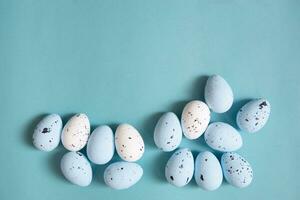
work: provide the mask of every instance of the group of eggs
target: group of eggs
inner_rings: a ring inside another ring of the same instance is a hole
[[[180,122],[177,116],[171,112],[164,113],[155,126],[154,135],[154,141],[157,147],[166,152],[172,151],[178,148],[181,142],[183,133],[186,138],[192,140],[199,138],[203,133],[206,142],[212,149],[223,152],[221,163],[210,151],[202,152],[194,159],[191,151],[187,148],[178,149],[167,162],[165,169],[165,175],[168,182],[178,187],[186,186],[194,176],[197,184],[207,190],[216,190],[221,184],[224,176],[229,183],[237,187],[246,187],[251,183],[253,176],[252,168],[246,159],[234,152],[242,147],[242,138],[238,131],[230,125],[222,122],[215,122],[210,124],[210,110],[217,113],[223,113],[229,110],[233,103],[233,92],[228,83],[220,75],[214,75],[208,78],[205,88],[205,102],[195,100],[188,103],[183,110]],[[119,124],[114,135],[110,127],[105,125],[97,127],[91,134],[89,118],[84,114],[77,114],[70,118],[64,127],[60,116],[56,114],[50,114],[43,118],[37,125],[33,134],[33,145],[41,151],[50,151],[56,148],[61,141],[64,147],[69,151],[61,158],[61,170],[66,179],[72,183],[81,186],[88,186],[92,180],[92,170],[90,162],[101,165],[108,163],[112,158],[116,149],[117,153],[122,160],[108,165],[104,172],[104,182],[113,189],[125,189],[131,187],[140,180],[143,174],[142,166],[134,162],[139,160],[143,156],[145,149],[144,142],[139,132],[132,126],[128,124]],[[237,114],[237,123],[240,129],[249,132],[257,132],[266,124],[270,113],[270,103],[264,99],[257,99],[249,102],[242,107]],[[86,146],[87,159],[80,151]]]

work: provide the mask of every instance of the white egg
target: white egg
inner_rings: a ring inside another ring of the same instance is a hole
[[[179,119],[178,118],[174,113],[170,112],[163,114],[157,123],[155,127],[154,134],[154,139],[156,146],[166,152],[172,151],[176,149],[180,144],[182,137],[182,131]]]
[[[130,162],[134,162],[140,159],[142,156],[144,152],[144,142],[139,132],[132,126],[128,124],[122,124],[117,127],[117,129],[115,135],[115,143],[117,152],[120,157],[124,160]]]
[[[198,138],[203,134],[207,127],[210,120],[210,112],[208,107],[204,102],[195,100],[190,102],[184,107],[181,118],[181,123],[183,132],[186,137],[187,138],[192,140]]]
[[[63,146],[68,150],[71,151],[78,151],[80,150],[87,144],[88,138],[90,134],[90,125],[88,117],[84,114],[77,114],[71,118],[66,124],[63,129],[61,138]]]
[[[56,114],[50,114],[43,118],[37,125],[34,131],[33,136],[33,143],[36,148],[43,151],[51,151],[56,148],[59,144],[61,134],[62,126],[62,121],[60,116]]]
[[[87,145],[87,155],[90,161],[91,161],[96,164],[105,164],[109,162],[112,158],[114,153],[114,147],[115,149],[114,142],[114,136],[112,131],[110,127],[105,125],[104,126],[100,126],[95,129],[90,136]]]

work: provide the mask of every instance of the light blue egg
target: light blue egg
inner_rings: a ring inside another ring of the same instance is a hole
[[[230,125],[226,123],[220,122],[215,122],[211,124],[210,124],[207,129],[204,135],[206,143],[212,148],[216,150],[224,152],[228,152],[235,151],[241,148],[243,144],[242,138],[238,131]]]
[[[91,166],[89,162],[83,154],[79,152],[68,152],[62,157],[61,162],[61,169],[62,173],[65,177],[67,180],[76,185],[83,186],[87,186],[91,183],[92,179],[92,170]]]
[[[115,149],[114,142],[114,136],[112,131],[110,127],[105,125],[104,126],[100,126],[98,127],[94,130],[89,138],[87,146],[87,155],[90,161],[91,161],[96,164],[105,164],[109,162],[112,158],[114,153],[114,147]]]
[[[229,152],[222,155],[221,162],[222,167],[225,179],[227,180],[227,182],[234,186],[239,188],[243,188],[249,186],[252,181],[253,177],[253,172],[251,166],[246,159],[239,155],[239,154],[231,152]]]
[[[186,148],[182,149],[180,149],[175,152],[170,158],[167,163],[165,169],[165,176],[168,182],[173,185],[178,187],[182,187],[188,184],[192,178],[193,177],[194,169],[194,161],[193,156],[190,150]]]
[[[215,190],[221,186],[223,178],[223,175],[221,166],[218,160],[215,156],[215,155],[208,151],[203,152],[199,153],[195,161],[195,173],[194,175],[196,183],[201,187],[206,190],[212,191]]]
[[[163,114],[160,118],[155,127],[154,134],[154,139],[156,146],[166,152],[172,151],[176,149],[180,144],[182,139],[182,131],[179,119],[178,118],[174,113],[170,112]]]
[[[241,130],[252,133],[256,132],[263,128],[267,122],[269,118],[271,107],[270,103],[265,99],[255,99],[245,104],[239,111],[237,115],[236,121]]]
[[[227,81],[225,79],[218,75],[214,75],[209,77],[206,83],[204,97],[205,95],[205,100],[209,108],[213,111],[217,113],[223,113],[229,110],[231,107],[233,103],[233,93],[231,88]]]
[[[50,114],[43,118],[37,125],[34,131],[33,136],[33,143],[36,148],[43,151],[51,151],[57,147],[60,141],[60,137],[62,129],[62,121],[60,116],[56,114]]]
[[[104,180],[106,184],[107,185],[112,188],[117,190],[126,189],[136,184],[141,178],[143,174],[143,170],[141,166],[135,163],[133,163],[121,161],[122,162],[118,162],[111,164],[105,169],[104,174]]]

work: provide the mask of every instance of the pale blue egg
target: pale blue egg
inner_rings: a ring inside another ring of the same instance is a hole
[[[165,169],[165,176],[168,182],[173,185],[178,187],[182,187],[188,184],[192,178],[193,177],[194,169],[194,161],[193,156],[190,150],[186,148],[182,149],[180,149],[175,152],[170,158],[167,163]]]
[[[242,138],[238,131],[230,125],[226,123],[220,122],[215,122],[211,124],[210,124],[207,129],[204,135],[206,143],[212,148],[216,150],[224,152],[228,152],[235,151],[241,148],[243,144]]]
[[[178,118],[174,113],[170,112],[163,114],[160,118],[155,127],[154,134],[154,139],[156,146],[166,152],[172,151],[176,149],[180,144],[182,139],[182,131],[179,119]]]
[[[103,125],[105,126],[100,126],[95,129],[90,136],[87,145],[87,155],[90,161],[91,161],[96,164],[105,164],[109,162],[112,158],[114,153],[114,147],[115,149],[114,142],[114,137],[113,132],[109,126]]]
[[[105,169],[104,174],[104,180],[106,184],[107,185],[112,188],[117,190],[126,189],[136,184],[141,178],[143,174],[143,170],[141,166],[135,163],[133,163],[121,161],[122,162],[118,162],[111,164]]]
[[[79,152],[68,152],[62,157],[61,162],[61,170],[66,179],[72,183],[81,186],[87,186],[91,183],[92,179],[92,170],[91,166],[89,162],[83,154]]]
[[[36,148],[43,151],[51,151],[57,147],[59,145],[62,128],[62,121],[60,116],[56,114],[50,114],[43,118],[37,125],[34,131],[33,136],[33,143]]]
[[[271,107],[270,103],[265,99],[255,99],[245,104],[239,111],[237,115],[236,121],[241,130],[252,133],[256,132],[263,128],[267,122],[269,118]]]
[[[243,188],[249,186],[252,181],[253,177],[253,172],[251,166],[247,160],[238,154],[233,152],[229,152],[222,155],[221,162],[222,167],[225,179],[227,180],[227,182],[234,186],[239,188]]]
[[[231,88],[227,81],[222,77],[218,75],[214,75],[209,77],[206,83],[204,97],[205,95],[205,100],[209,108],[213,111],[217,113],[223,113],[229,110],[231,107],[233,103],[233,93]]]
[[[203,152],[199,153],[195,161],[195,173],[194,175],[196,183],[202,188],[206,190],[212,191],[215,190],[220,187],[222,183],[223,177],[222,169],[219,161],[216,157],[215,155],[208,151]]]

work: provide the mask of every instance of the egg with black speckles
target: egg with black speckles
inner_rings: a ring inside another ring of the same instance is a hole
[[[269,118],[271,110],[271,106],[269,102],[265,99],[255,99],[245,104],[239,111],[237,115],[236,122],[240,129],[247,132],[252,133],[256,132],[263,128],[267,122]]]
[[[251,184],[253,177],[253,173],[252,168],[248,161],[244,158],[238,154],[233,152],[223,153],[221,160],[221,163],[223,171],[224,176],[227,182],[232,185],[239,188],[243,188],[248,186]]]
[[[204,102],[196,100],[195,100],[186,104],[183,110],[181,118],[181,123],[183,132],[186,138],[190,139],[191,140],[199,138],[204,132],[206,129],[209,123],[210,119],[210,111],[208,107]]]
[[[145,147],[143,139],[138,131],[132,126],[128,124],[120,124],[117,128],[115,135],[115,142],[116,150],[119,156],[124,160],[130,162],[134,162],[138,160],[142,157],[144,153]]]
[[[190,150],[186,148],[182,149],[180,149],[175,152],[170,158],[167,163],[165,169],[165,176],[168,182],[173,185],[178,187],[182,187],[188,184],[191,180],[193,176],[194,170],[194,161],[193,156]]]
[[[214,112],[219,113],[223,113],[229,110],[231,107],[233,103],[233,92],[230,86],[226,80],[222,77],[219,75],[213,75],[208,78],[208,79],[206,83],[204,95],[205,97],[205,101],[210,109]]]
[[[221,122],[214,122],[209,125],[204,135],[205,141],[212,149],[217,150],[223,152],[228,152],[235,151],[241,148],[243,144],[243,141],[241,136],[237,130],[229,124]]]
[[[105,164],[109,162],[112,158],[114,154],[114,147],[115,149],[114,141],[114,137],[112,129],[108,126],[107,125],[103,125],[96,128],[92,133],[89,138],[87,145],[87,155],[90,161],[91,161],[96,164]]]
[[[163,114],[158,121],[155,127],[154,134],[154,141],[157,147],[166,152],[172,151],[176,149],[180,144],[182,139],[182,131],[179,119],[178,118],[173,112],[168,112],[164,114]]]
[[[194,175],[197,185],[206,190],[211,191],[218,189],[221,185],[223,180],[223,175],[221,166],[219,161],[214,154],[208,151],[206,151],[198,154],[195,161],[195,173]]]
[[[104,182],[110,187],[114,189],[120,190],[129,188],[136,184],[141,178],[143,174],[143,170],[141,166],[135,163],[133,163],[121,161],[121,162],[112,163],[105,169],[104,174]]]
[[[46,116],[37,124],[37,125],[34,131],[33,136],[33,143],[36,148],[43,151],[51,151],[57,147],[59,145],[62,128],[62,121],[60,116],[56,114],[51,114]]]
[[[62,143],[65,148],[70,151],[78,151],[82,149],[87,144],[88,138],[90,134],[90,123],[88,118],[86,114],[77,114],[72,117],[66,124],[63,129],[62,133],[61,138]]]
[[[92,179],[92,170],[91,166],[89,162],[83,154],[79,152],[68,152],[62,157],[61,162],[60,164],[62,173],[67,180],[76,185],[84,187],[89,185],[91,183]]]

